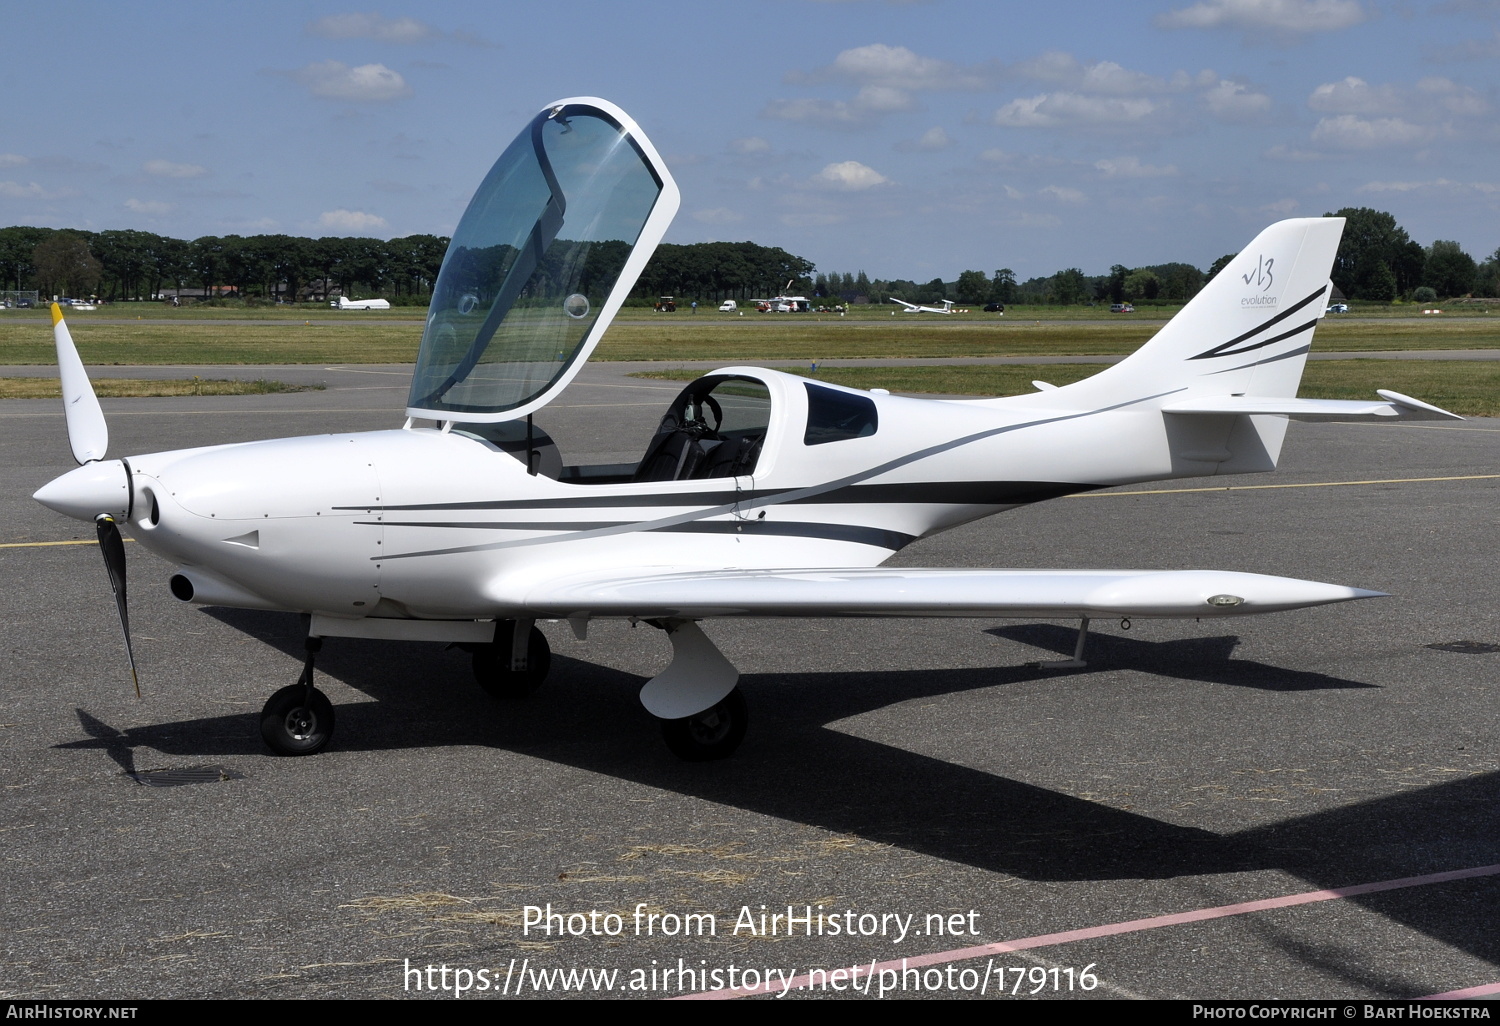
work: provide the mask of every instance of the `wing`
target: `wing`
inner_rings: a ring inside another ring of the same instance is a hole
[[[675,568],[641,568],[635,571],[609,570],[566,576],[533,585],[519,604],[528,615],[551,618],[634,616],[644,618],[782,617],[978,617],[1033,618],[1122,617],[1179,618],[1264,613],[1379,596],[1383,593],[1337,585],[1245,573],[1213,571],[910,569],[884,568],[810,570],[686,570]]]

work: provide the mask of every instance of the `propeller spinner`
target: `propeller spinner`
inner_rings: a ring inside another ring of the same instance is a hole
[[[69,441],[74,458],[82,466],[48,483],[33,495],[41,504],[78,520],[93,521],[115,598],[137,698],[140,692],[129,628],[126,593],[126,559],[117,520],[129,518],[132,496],[129,467],[121,460],[104,461],[108,443],[108,430],[103,413],[58,304],[54,303],[51,308]]]

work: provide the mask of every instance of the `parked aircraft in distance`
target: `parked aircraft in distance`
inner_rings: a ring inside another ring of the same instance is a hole
[[[910,303],[895,297],[889,297],[891,302],[898,304],[906,309],[902,312],[911,313],[952,314],[965,311],[954,310],[954,300],[940,300],[941,306],[937,307]]]
[[[387,310],[391,309],[389,301],[382,299],[352,300],[340,295],[337,302],[337,308],[341,310]]]

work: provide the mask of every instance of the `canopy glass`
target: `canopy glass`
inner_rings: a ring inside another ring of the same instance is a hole
[[[589,102],[565,102],[541,111],[502,154],[477,191],[454,234],[436,282],[408,402],[408,414],[446,420],[502,420],[523,415],[551,398],[588,356],[652,250],[675,209],[676,192],[654,152],[622,115]],[[658,203],[668,190],[674,203]],[[645,252],[630,259],[639,241]]]

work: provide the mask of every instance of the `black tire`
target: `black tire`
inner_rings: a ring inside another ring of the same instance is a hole
[[[266,744],[275,754],[290,756],[310,755],[322,750],[330,740],[334,730],[334,709],[328,698],[314,687],[309,702],[307,685],[299,683],[283,688],[272,695],[263,708],[261,715],[261,735]]]
[[[511,628],[508,621],[497,626],[497,642],[476,647],[472,657],[473,673],[478,684],[493,698],[501,700],[514,700],[529,697],[541,686],[550,672],[551,651],[545,634],[536,627],[531,628],[528,644],[528,670],[518,672],[510,670]]]
[[[743,740],[748,724],[748,708],[742,693],[736,687],[717,704],[709,709],[687,718],[661,721],[664,740],[671,751],[684,761],[701,762],[727,758],[735,752]]]

